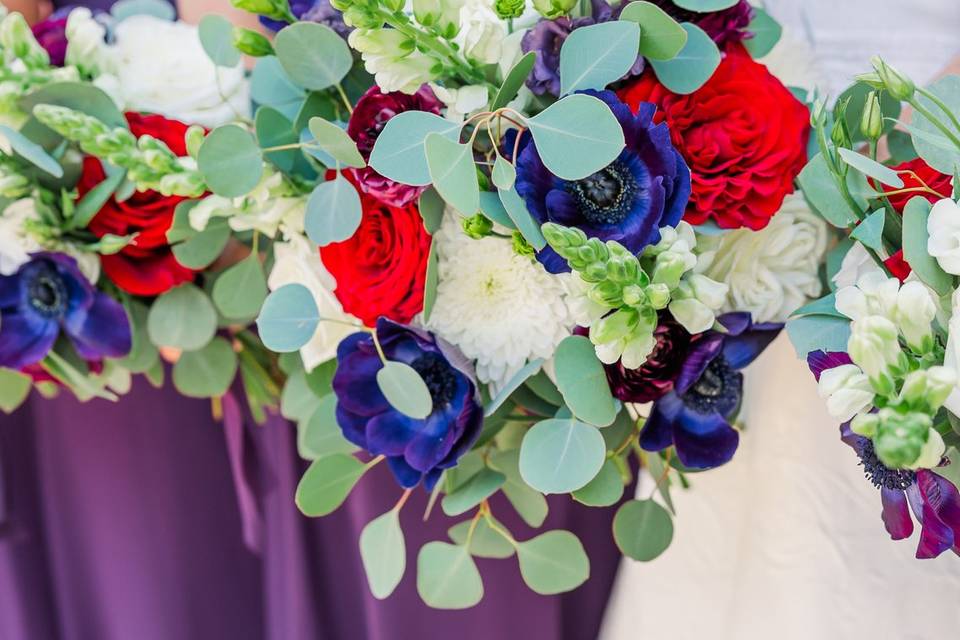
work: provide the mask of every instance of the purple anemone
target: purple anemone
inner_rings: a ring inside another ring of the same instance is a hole
[[[95,289],[83,275],[72,257],[55,253],[37,253],[13,275],[0,277],[0,366],[18,370],[41,361],[53,347],[61,333],[69,339],[79,356],[87,361],[97,361],[107,357],[118,358],[128,354],[132,344],[131,329],[126,312],[120,304],[108,295]]]
[[[338,365],[333,380],[333,389],[337,397],[336,419],[346,439],[374,455],[384,455],[400,486],[411,489],[422,481],[428,490],[432,489],[444,469],[453,467],[478,438],[483,422],[483,412],[479,402],[478,390],[466,359],[452,347],[426,332],[402,325],[381,317],[376,326],[377,338],[386,360],[404,363],[416,370],[426,383],[433,400],[433,410],[426,419],[414,419],[393,408],[378,388],[376,374],[383,366],[371,333],[357,333],[347,337],[339,345],[337,355]]]
[[[660,227],[677,225],[684,214],[691,191],[690,170],[671,142],[668,125],[654,123],[655,105],[641,102],[636,115],[611,91],[583,91],[606,103],[621,125],[625,140],[625,147],[616,160],[601,170],[580,180],[568,181],[553,175],[541,160],[535,143],[529,135],[523,136],[516,162],[516,189],[538,225],[548,222],[581,229],[587,236],[616,241],[635,254],[660,240]],[[569,271],[568,262],[548,246],[536,254],[538,259],[551,274]],[[507,137],[507,148],[513,150]]]
[[[783,326],[779,323],[752,323],[749,313],[727,313],[717,319],[726,331],[709,331],[696,337],[688,350],[679,375],[674,383],[674,389],[656,401],[640,436],[640,446],[647,451],[659,451],[673,445],[679,459],[687,468],[702,469],[717,467],[729,461],[737,449],[740,434],[729,424],[741,405],[743,378],[740,370],[747,366],[771,343]]]
[[[290,0],[289,5],[292,13],[300,21],[314,22],[324,24],[332,29],[344,39],[348,36],[352,29],[345,24],[342,17],[342,13],[333,7],[328,0]],[[283,21],[274,20],[260,16],[260,22],[265,26],[273,31],[278,31],[288,24]]]

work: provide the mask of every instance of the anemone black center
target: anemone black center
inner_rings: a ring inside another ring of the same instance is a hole
[[[597,225],[611,225],[621,223],[630,212],[636,189],[636,181],[633,175],[618,161],[581,180],[568,183],[568,189],[576,200],[582,215],[589,223]]]
[[[60,316],[65,312],[68,295],[63,279],[52,269],[45,267],[36,272],[27,284],[28,299],[31,306],[43,316],[52,318]]]
[[[434,410],[443,407],[452,401],[455,395],[457,383],[456,376],[452,368],[439,354],[431,353],[426,353],[411,364],[412,368],[418,372],[426,384],[433,400]]]
[[[722,354],[713,359],[699,379],[684,395],[684,403],[700,413],[718,412],[725,417],[729,417],[739,405],[742,394],[742,374],[731,367]]]
[[[864,470],[865,477],[877,488],[885,488],[893,490],[906,490],[916,481],[916,472],[909,470],[889,469],[878,458],[871,440],[862,436],[858,436],[855,448]]]

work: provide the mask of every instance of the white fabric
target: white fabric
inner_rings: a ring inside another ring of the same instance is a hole
[[[784,335],[747,371],[743,434],[739,451],[730,465],[691,477],[692,489],[673,491],[677,512],[674,543],[665,555],[648,564],[623,561],[600,638],[607,640],[654,638],[732,640],[844,640],[848,639],[935,640],[959,637],[960,617],[960,560],[950,552],[933,561],[914,560],[919,527],[910,540],[891,542],[880,519],[880,494],[863,476],[854,452],[840,441],[837,422],[828,415],[813,378]],[[770,11],[815,48],[819,73],[834,96],[849,84],[854,74],[869,70],[868,57],[877,52],[920,82],[928,80],[960,50],[960,6],[956,0],[767,0]],[[642,478],[637,496],[648,498],[653,489],[649,478]]]

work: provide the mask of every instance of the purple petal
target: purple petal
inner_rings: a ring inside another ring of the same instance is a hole
[[[726,463],[733,457],[739,442],[739,434],[718,413],[700,414],[690,410],[684,410],[674,428],[674,441],[678,457],[685,466],[698,469],[714,468]]]
[[[723,348],[724,335],[716,333],[711,333],[704,336],[693,344],[683,364],[679,375],[675,383],[675,389],[680,394],[685,393],[692,385],[698,381],[712,361],[720,354]]]
[[[14,276],[0,276],[0,309],[17,306],[21,296],[21,278]]]
[[[368,444],[367,450],[374,455],[401,456],[404,450],[417,433],[417,427],[420,421],[416,421],[396,411],[387,411],[371,418],[367,424],[366,433]]]
[[[352,443],[363,449],[367,450],[366,426],[370,419],[368,416],[361,416],[344,409],[338,400],[335,412],[337,422],[345,438]]]
[[[724,356],[733,369],[741,369],[747,366],[759,356],[778,335],[783,326],[779,323],[764,323],[762,324],[754,324],[748,329],[737,335],[731,334],[726,337],[723,350]]]
[[[884,487],[881,489],[882,519],[887,531],[895,541],[911,537],[914,528],[905,493],[901,490],[888,489]]]
[[[823,371],[848,364],[852,364],[852,360],[846,352],[825,352],[821,350],[811,352],[807,354],[807,362],[808,366],[818,382]]]
[[[119,358],[129,354],[132,347],[132,335],[128,317],[122,305],[107,295],[100,293],[95,296],[92,306],[83,313],[72,313],[65,318],[65,330],[72,340],[78,354],[86,360],[98,360],[106,357]]]
[[[365,416],[373,416],[388,410],[389,404],[376,383],[376,374],[383,366],[378,356],[368,354],[358,350],[342,359],[338,359],[338,367],[333,379],[332,385],[340,404],[348,411]]]
[[[28,315],[20,313],[5,313],[0,321],[0,367],[18,370],[41,361],[52,348],[59,333],[59,324],[54,320],[45,319],[38,315]]]
[[[921,535],[916,554],[917,559],[935,558],[955,545],[955,530],[945,519],[960,524],[957,518],[960,511],[956,503],[958,493],[951,483],[944,481],[953,491],[937,480],[939,476],[931,471],[919,471],[917,475],[917,486],[923,501]]]
[[[455,441],[455,432],[450,423],[456,419],[445,412],[435,412],[428,417],[408,444],[404,452],[404,459],[413,468],[423,472],[428,471],[442,461],[450,451]]]
[[[661,451],[673,444],[673,423],[678,417],[683,408],[682,401],[676,394],[671,392],[659,399],[653,406],[651,413],[642,430],[639,439],[640,447],[647,451]]]
[[[390,469],[393,473],[399,484],[404,488],[413,488],[419,483],[422,477],[422,473],[412,468],[403,458],[404,457],[388,457],[387,462]]]

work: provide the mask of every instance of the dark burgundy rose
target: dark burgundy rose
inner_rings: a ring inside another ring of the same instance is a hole
[[[52,14],[46,19],[38,23],[32,27],[33,34],[39,44],[46,50],[50,57],[51,64],[60,67],[64,65],[67,46],[66,30],[67,18],[72,7],[67,7]]]
[[[358,101],[348,123],[347,132],[356,143],[359,151],[365,160],[368,160],[377,138],[388,120],[402,112],[413,110],[439,114],[442,104],[426,84],[411,96],[400,92],[384,93],[375,84]],[[349,169],[357,184],[364,193],[371,195],[392,207],[403,207],[414,201],[426,187],[411,186],[391,181],[368,166],[361,169]]]

